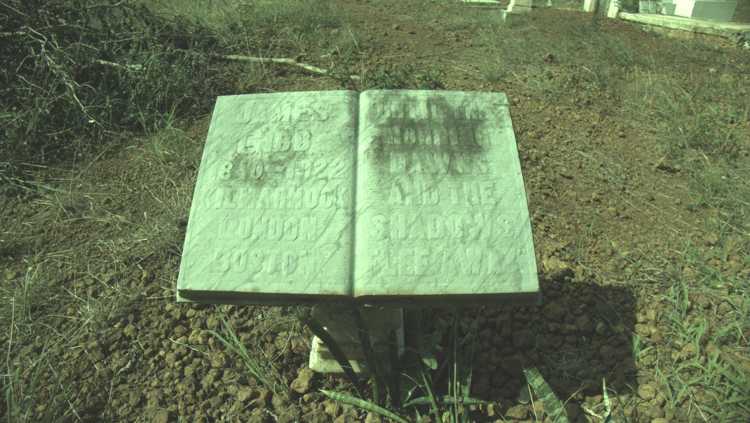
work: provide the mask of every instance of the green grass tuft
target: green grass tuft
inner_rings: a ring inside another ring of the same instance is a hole
[[[212,335],[218,339],[222,344],[239,357],[245,368],[252,377],[275,394],[285,398],[289,397],[288,385],[273,364],[267,360],[257,357],[258,350],[251,354],[237,336],[234,330],[224,316],[222,315],[223,335],[215,331],[207,331]]]

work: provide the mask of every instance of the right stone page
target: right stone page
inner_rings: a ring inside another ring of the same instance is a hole
[[[354,270],[354,296],[363,301],[400,303],[419,302],[492,301],[537,302],[539,289],[531,228],[521,169],[506,96],[501,93],[441,91],[374,90],[362,92],[360,99],[356,193],[356,220]]]

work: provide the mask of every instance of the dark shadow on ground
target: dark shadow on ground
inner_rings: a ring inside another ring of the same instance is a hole
[[[537,368],[556,395],[563,402],[569,401],[566,410],[572,422],[582,415],[580,405],[585,401],[598,400],[601,407],[602,383],[604,378],[610,395],[628,393],[637,388],[632,336],[634,332],[636,301],[632,292],[625,287],[603,286],[595,281],[574,281],[573,274],[569,274],[540,280],[543,300],[541,305],[530,307],[487,307],[463,309],[460,314],[463,326],[475,325],[476,339],[471,396],[500,403],[498,413],[503,415],[513,406],[516,414],[528,399],[528,391],[523,369]],[[423,332],[440,332],[442,336],[438,358],[445,358],[453,339],[444,320],[451,321],[452,311],[445,309],[423,310]],[[448,371],[437,375],[435,386],[448,386]],[[530,403],[527,415],[532,416]]]

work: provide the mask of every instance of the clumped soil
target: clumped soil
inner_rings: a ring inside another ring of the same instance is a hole
[[[356,34],[360,51],[345,71],[371,70],[372,85],[395,75],[387,69],[410,69],[408,89],[430,84],[447,90],[498,90],[508,94],[523,169],[544,298],[541,306],[467,308],[461,318],[474,327],[478,348],[472,394],[498,404],[474,410],[477,421],[532,420],[543,413],[541,404],[525,401],[522,368],[537,367],[565,405],[570,421],[599,421],[591,413],[602,411],[602,379],[606,380],[615,410],[635,422],[715,420],[696,405],[725,409],[727,421],[748,421],[747,391],[720,387],[750,372],[746,308],[750,275],[745,223],[732,220],[732,210],[700,202],[685,163],[661,149],[658,131],[620,94],[634,87],[608,85],[624,81],[615,64],[624,54],[663,66],[663,73],[701,74],[733,79],[747,91],[750,55],[721,40],[670,40],[617,21],[600,20],[591,35],[620,39],[614,51],[589,52],[590,46],[559,41],[593,24],[591,16],[565,10],[544,10],[508,23],[517,50],[492,50],[487,37],[480,37],[472,19],[481,20],[482,31],[499,24],[474,11],[458,22],[459,7],[440,3],[336,1],[348,28],[331,30],[340,35]],[[180,122],[152,136],[123,136],[98,155],[51,166],[28,168],[37,188],[6,191],[0,202],[0,279],[5,297],[1,342],[9,351],[3,366],[3,387],[14,399],[0,403],[0,416],[11,411],[21,421],[184,421],[317,422],[378,421],[376,417],[325,399],[317,389],[348,389],[345,379],[305,371],[310,337],[288,307],[214,306],[175,303],[174,290],[192,191],[210,116]],[[266,68],[263,80],[253,82],[252,92],[343,89],[348,83],[283,66]],[[250,376],[241,360],[209,331],[223,332],[224,317],[253,356],[276,371],[290,395],[275,394]],[[737,169],[748,168],[750,129],[746,115],[731,124],[738,134]],[[433,329],[447,349],[450,311],[436,308]],[[305,50],[300,59],[329,68],[337,55]],[[716,378],[705,374],[713,361],[727,363]],[[694,368],[694,384],[675,368],[683,363]],[[717,183],[739,184],[729,173]],[[246,81],[239,80],[236,93],[245,93]],[[600,66],[596,60],[613,60],[613,66]],[[575,59],[584,51],[591,63]],[[675,392],[685,386],[689,396]],[[721,332],[728,323],[733,333]]]

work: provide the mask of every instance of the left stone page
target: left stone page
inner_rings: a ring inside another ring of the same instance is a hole
[[[352,224],[355,152],[357,125],[357,94],[349,91],[323,91],[225,96],[217,98],[195,187],[177,284],[177,300],[229,304],[291,303],[351,296]]]

